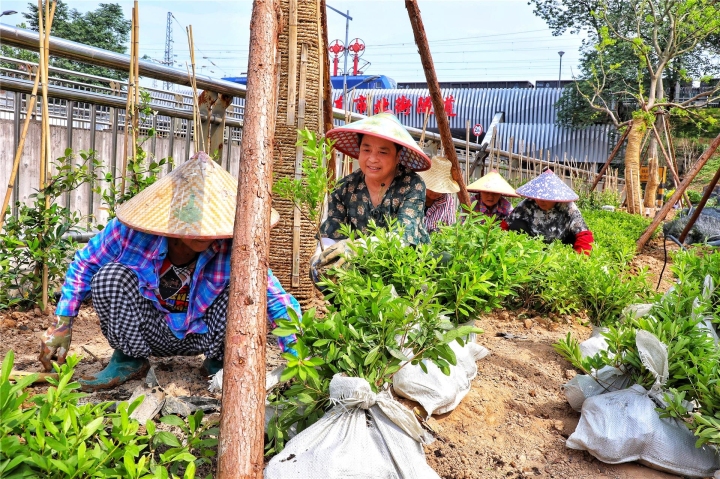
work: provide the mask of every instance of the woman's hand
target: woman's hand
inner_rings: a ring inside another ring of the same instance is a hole
[[[57,364],[64,364],[67,353],[69,349],[72,337],[72,325],[75,318],[66,316],[57,316],[55,325],[49,327],[43,335],[40,351],[39,360],[46,371],[52,371],[52,356],[57,354]]]

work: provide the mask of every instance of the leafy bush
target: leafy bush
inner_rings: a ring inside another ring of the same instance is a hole
[[[94,179],[89,165],[99,166],[94,153],[81,151],[79,155],[81,162],[74,166],[74,155],[71,149],[67,149],[64,156],[57,159],[54,165],[58,172],[48,180],[45,188],[31,195],[32,205],[29,206],[21,202],[17,202],[18,214],[17,219],[7,212],[4,227],[4,233],[0,238],[0,309],[15,305],[30,307],[42,301],[43,265],[47,266],[49,290],[48,296],[52,298],[52,292],[62,278],[77,246],[73,240],[63,236],[81,231],[79,226],[84,218],[78,213],[57,204],[55,200]],[[47,199],[49,207],[45,208]],[[43,309],[48,305],[42,305]]]
[[[207,462],[216,453],[212,448],[216,445],[218,430],[213,423],[202,424],[203,414],[199,411],[185,421],[175,416],[166,416],[159,420],[164,423],[181,428],[186,437],[184,447],[174,434],[166,431],[158,432],[152,419],[145,424],[146,434],[140,432],[140,424],[129,416],[141,404],[141,397],[131,404],[125,402],[117,403],[115,411],[111,411],[112,402],[77,404],[85,394],[75,392],[80,384],[71,380],[78,357],[69,356],[65,365],[55,367],[60,379],[47,379],[51,385],[46,393],[30,396],[27,388],[38,376],[27,376],[12,384],[9,379],[15,355],[11,350],[4,359],[0,373],[0,477],[12,478],[31,477],[56,478],[179,478],[178,474],[187,479],[194,479],[197,466]]]
[[[603,248],[610,256],[607,260],[621,265],[628,264],[636,254],[636,242],[651,223],[651,219],[621,211],[609,211],[589,209],[582,212],[584,218],[595,239],[594,250],[597,245]],[[593,251],[593,255],[597,255],[597,251]]]
[[[546,268],[546,274],[530,286],[530,290],[525,297],[527,305],[539,312],[548,313],[568,314],[583,311],[593,325],[605,325],[614,323],[628,304],[646,301],[650,294],[650,286],[647,280],[647,273],[644,269],[635,274],[629,273],[623,264],[610,261],[611,254],[601,246],[595,245],[590,256],[575,253],[568,245],[554,244],[549,247],[551,255]]]
[[[286,353],[282,355],[288,362],[280,381],[289,381],[270,394],[269,401],[276,412],[268,427],[267,455],[281,451],[293,425],[299,432],[317,421],[329,406],[329,384],[334,374],[341,373],[366,379],[375,392],[392,381],[392,376],[406,364],[419,364],[424,369],[423,359],[428,359],[449,375],[449,366],[456,364],[456,357],[449,344],[479,330],[470,324],[458,327],[442,314],[448,310],[437,300],[437,290],[434,284],[420,279],[415,286],[403,283],[408,289],[397,290],[380,275],[368,275],[358,267],[333,270],[333,280],[325,279],[321,285],[328,290],[329,309],[325,318],[317,318],[314,309],[307,312],[300,319],[291,311],[289,320],[279,320],[273,335],[284,336],[298,333],[295,346],[298,356]],[[363,264],[383,269],[381,260],[390,258],[389,252],[396,251],[403,258],[411,257],[416,252],[428,264],[435,264],[439,259],[430,257],[428,245],[417,250],[401,245],[401,235],[376,228],[373,241],[366,235],[359,235],[368,247],[357,258],[375,258]],[[416,278],[427,278],[427,272],[421,268],[408,273]]]

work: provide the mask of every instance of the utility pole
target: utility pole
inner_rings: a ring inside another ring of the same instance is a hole
[[[166,38],[165,43],[164,58],[164,62],[166,66],[173,67],[173,45],[174,41],[173,39],[172,20],[173,16],[172,12],[168,12],[167,15]],[[166,90],[170,90],[173,86],[173,82],[166,81],[163,86]]]
[[[348,58],[349,26],[349,21],[353,20],[349,13],[349,9],[346,14],[336,9],[331,6],[326,4],[327,7],[346,18],[346,33],[344,46],[345,46],[344,56],[343,87],[343,108],[346,112],[348,110],[347,95],[347,75],[348,71],[347,64]]]
[[[272,182],[273,157],[279,75],[277,57],[279,36],[278,13],[280,0],[254,0],[251,16],[247,91],[240,166],[231,265],[225,346],[222,408],[218,452],[217,479],[262,479],[264,463],[264,422],[266,347],[266,326],[271,204],[270,186]]]

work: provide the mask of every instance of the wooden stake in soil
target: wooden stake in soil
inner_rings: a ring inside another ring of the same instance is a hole
[[[121,175],[121,182],[120,193],[124,196],[127,171],[128,149],[128,141],[129,131],[132,127],[132,122],[131,118],[133,109],[132,107],[134,95],[134,86],[135,44],[134,39],[135,31],[134,27],[135,17],[134,10],[131,16],[131,28],[130,55],[130,62],[126,96],[126,104],[124,126],[124,132],[123,155]]]
[[[659,134],[653,123],[652,128],[655,137],[657,142],[669,168],[676,184],[679,185],[680,183],[679,176],[675,169],[672,161],[670,157],[666,151],[663,143],[660,138]],[[685,192],[682,197],[686,204],[688,208],[692,208],[692,204],[686,192]]]
[[[638,254],[643,248],[655,230],[664,219],[669,211],[678,201],[689,185],[712,156],[720,145],[720,133],[711,143],[708,148],[701,156],[690,172],[688,172],[682,182],[677,188],[675,192],[667,203],[659,210],[651,223],[637,242],[636,247]]]
[[[300,287],[300,257],[301,225],[301,210],[295,205],[293,224],[292,262],[291,283],[292,287]],[[301,48],[301,58],[300,73],[298,95],[298,120],[297,129],[302,131],[305,127],[306,87],[306,82],[308,55],[308,48],[307,44],[303,44]],[[295,180],[302,180],[302,173],[303,149],[302,145],[296,145],[295,174]],[[289,114],[289,105],[288,107],[288,116]]]
[[[445,155],[450,161],[452,165],[452,177],[460,186],[458,197],[462,205],[470,206],[470,200],[458,161],[456,152],[452,140],[448,118],[445,110],[438,80],[435,71],[419,8],[416,0],[406,0],[405,5],[408,12],[414,35],[421,59],[433,105],[436,119]]]
[[[685,239],[705,206],[709,198],[713,193],[714,190],[720,179],[720,167],[719,167],[710,183],[708,185],[699,204],[695,208],[692,215],[688,221],[679,238],[678,237],[680,244],[684,243]]]
[[[270,187],[272,183],[273,141],[277,107],[277,53],[279,29],[277,14],[279,7],[279,0],[255,0],[251,17],[247,92],[239,179],[231,265],[225,346],[222,408],[218,452],[218,479],[262,479],[264,460],[264,424],[267,281],[271,202]]]

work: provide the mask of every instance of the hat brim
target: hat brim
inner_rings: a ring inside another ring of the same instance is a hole
[[[400,163],[412,170],[419,172],[428,170],[431,166],[431,159],[415,145],[408,145],[393,137],[359,129],[341,127],[329,131],[326,136],[331,139],[336,140],[334,148],[355,159],[359,159],[360,148],[358,144],[358,135],[377,137],[394,143],[401,147],[400,156]]]

